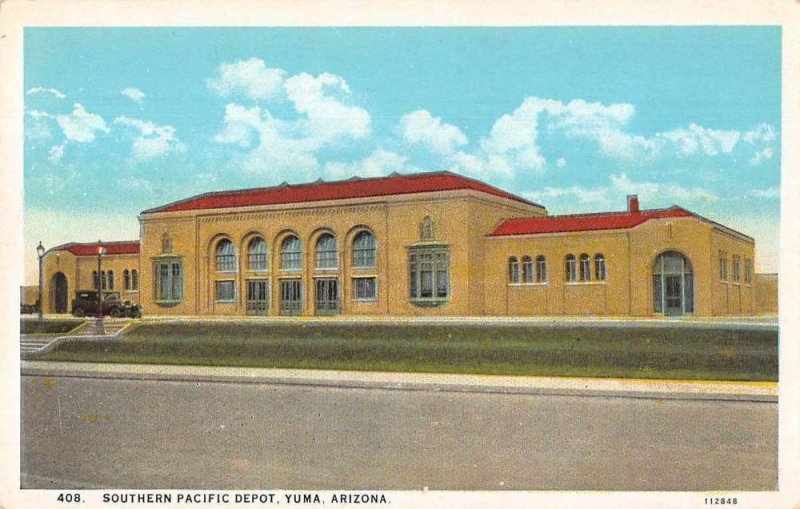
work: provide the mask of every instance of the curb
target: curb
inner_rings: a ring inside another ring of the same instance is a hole
[[[604,379],[545,377],[511,377],[507,376],[389,373],[256,368],[223,368],[167,365],[93,364],[22,361],[21,376],[44,376],[64,378],[243,384],[259,384],[354,389],[370,389],[414,391],[525,395],[624,398],[667,400],[701,400],[778,403],[778,384],[767,383]]]

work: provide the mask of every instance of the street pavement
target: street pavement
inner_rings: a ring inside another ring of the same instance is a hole
[[[454,390],[446,385],[412,388],[401,385],[338,386],[333,384],[279,383],[278,379],[108,377],[24,368],[22,379],[22,484],[28,488],[110,487],[115,488],[296,489],[563,490],[774,490],[777,486],[777,446],[778,404],[769,400],[662,398],[656,394],[622,398],[615,393],[552,393]]]

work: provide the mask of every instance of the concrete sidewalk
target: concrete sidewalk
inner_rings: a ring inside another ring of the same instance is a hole
[[[769,382],[722,382],[634,379],[504,376],[482,375],[371,372],[285,369],[156,365],[22,361],[20,374],[28,376],[166,381],[253,384],[269,384],[414,391],[487,393],[661,399],[750,401],[776,403],[778,396],[778,384]]]

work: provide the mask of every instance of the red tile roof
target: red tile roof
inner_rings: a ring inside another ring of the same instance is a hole
[[[408,194],[458,190],[473,190],[535,206],[542,206],[484,183],[446,171],[406,175],[394,174],[384,177],[325,182],[320,181],[312,183],[293,185],[284,184],[280,186],[208,193],[143,211],[142,214],[161,212],[167,212],[295,203]]]
[[[502,236],[570,232],[632,228],[651,219],[678,217],[697,217],[692,213],[679,207],[675,206],[667,209],[649,210],[643,210],[639,212],[615,212],[592,214],[556,216],[548,216],[529,218],[510,219],[503,222],[491,232],[488,236]]]
[[[117,241],[115,242],[103,242],[102,244],[106,249],[106,256],[111,255],[139,254],[140,250],[140,246],[139,241]],[[97,256],[97,250],[100,244],[96,243],[68,243],[52,249],[55,251],[67,251],[77,256]]]

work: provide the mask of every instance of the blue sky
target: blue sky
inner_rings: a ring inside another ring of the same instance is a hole
[[[36,281],[34,248],[40,239],[49,247],[63,242],[138,238],[137,213],[145,209],[205,191],[343,178],[446,169],[477,178],[545,205],[552,214],[623,209],[626,194],[638,193],[644,208],[680,205],[756,237],[758,270],[777,271],[780,169],[781,57],[779,27],[339,28],[174,28],[26,28],[25,33],[25,131],[24,202],[27,282]]]

